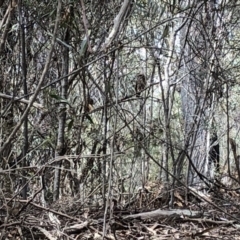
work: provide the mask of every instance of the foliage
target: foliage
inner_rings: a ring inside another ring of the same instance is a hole
[[[141,188],[155,180],[160,181],[169,192],[169,202],[173,202],[175,187],[190,185],[209,188],[216,183],[226,184],[226,174],[233,185],[238,185],[240,180],[237,151],[238,137],[238,100],[239,82],[238,78],[239,58],[239,6],[231,1],[168,1],[87,0],[41,1],[28,0],[10,1],[4,0],[0,9],[1,20],[0,29],[0,55],[1,161],[1,172],[0,177],[2,196],[32,198],[45,206],[66,197],[79,198],[83,206],[86,201],[95,201],[102,198],[104,208],[112,198],[118,198],[123,206]],[[220,172],[215,172],[216,159],[210,159],[212,148],[220,144]],[[215,142],[210,142],[214,133],[218,136]]]

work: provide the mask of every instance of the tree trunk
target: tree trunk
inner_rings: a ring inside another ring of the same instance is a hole
[[[181,41],[182,47],[185,51],[182,58],[182,63],[184,67],[184,76],[181,89],[182,109],[184,118],[185,138],[185,145],[188,146],[188,154],[190,157],[187,180],[189,185],[197,185],[202,182],[199,174],[194,170],[197,170],[201,174],[206,176],[209,172],[209,159],[208,146],[211,136],[212,119],[216,103],[216,99],[220,96],[220,91],[216,90],[218,78],[216,75],[220,68],[219,64],[221,48],[221,41],[218,42],[216,35],[219,30],[221,25],[220,18],[216,13],[219,5],[212,0],[203,4],[196,2],[192,17],[190,21],[182,31],[182,37]]]

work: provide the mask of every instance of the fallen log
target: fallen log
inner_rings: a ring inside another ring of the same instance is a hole
[[[202,217],[204,213],[196,211],[192,211],[188,209],[177,209],[165,210],[157,209],[157,210],[135,214],[125,216],[124,219],[131,219],[138,218],[142,219],[153,218],[159,218],[174,217],[185,218],[183,217],[193,218]]]

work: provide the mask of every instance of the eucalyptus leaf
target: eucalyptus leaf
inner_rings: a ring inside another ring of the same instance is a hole
[[[74,119],[71,119],[69,122],[67,128],[68,126],[68,131],[70,131],[72,129],[74,121]]]
[[[62,97],[56,94],[52,93],[49,94],[50,97],[55,99],[58,100],[62,100]]]
[[[93,124],[94,123],[92,119],[89,115],[86,115],[86,118]]]

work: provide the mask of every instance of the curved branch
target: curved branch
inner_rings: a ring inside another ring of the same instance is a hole
[[[130,6],[131,2],[131,0],[124,0],[124,1],[118,14],[115,18],[114,20],[114,24],[113,28],[105,42],[103,46],[103,49],[106,50],[115,38],[118,32],[122,22],[124,20],[124,16],[126,16]]]
[[[25,104],[29,104],[30,100],[22,99],[17,98],[19,97],[14,97],[10,95],[5,95],[7,94],[0,93],[0,98],[9,99],[13,101],[13,102],[18,101]],[[44,110],[45,108],[44,106],[38,103],[33,103],[32,106],[38,109]]]

